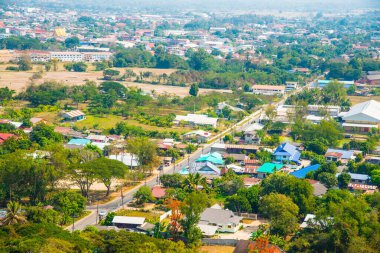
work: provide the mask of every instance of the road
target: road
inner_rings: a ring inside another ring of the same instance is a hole
[[[128,192],[123,194],[123,199],[122,197],[118,197],[111,201],[107,203],[98,205],[87,206],[86,209],[87,211],[91,211],[91,214],[78,221],[74,223],[74,230],[82,230],[90,225],[95,225],[97,222],[97,209],[108,212],[112,212],[117,210],[121,208],[123,204],[126,204],[132,200],[135,193],[141,186],[146,185],[152,188],[154,186],[158,183],[158,176],[149,179],[145,182],[141,183]],[[240,131],[245,128],[254,121],[255,121],[260,117],[264,110],[261,108],[256,111],[239,122],[220,133],[211,140],[209,144],[205,144],[201,149],[199,149],[180,162],[169,167],[163,168],[165,169],[159,173],[164,174],[179,172],[183,167],[195,162],[199,157],[202,153],[209,153],[213,144],[220,142],[223,136],[232,132],[233,131]],[[276,106],[283,104],[288,96],[284,96],[285,97],[272,105]],[[311,86],[312,82],[311,82],[305,86],[298,89],[294,92],[299,92],[305,88]],[[65,229],[69,230],[73,229],[72,225]]]

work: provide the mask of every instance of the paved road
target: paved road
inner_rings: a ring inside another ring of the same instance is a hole
[[[91,214],[78,221],[74,223],[74,230],[81,230],[85,228],[90,225],[95,225],[97,221],[97,208],[99,211],[102,210],[109,212],[115,211],[121,208],[123,204],[130,202],[133,198],[134,193],[142,186],[145,185],[151,187],[155,186],[158,182],[158,176],[146,180],[147,181],[140,184],[131,190],[124,194],[123,198],[119,197],[105,204],[102,204],[98,206],[94,205],[90,206],[87,206],[86,210],[91,211]],[[182,168],[191,164],[203,153],[209,153],[213,144],[220,142],[223,136],[233,131],[241,131],[251,124],[259,119],[264,110],[263,109],[259,109],[250,115],[246,117],[241,121],[219,134],[212,139],[211,143],[204,145],[203,148],[199,149],[195,152],[180,162],[176,164],[169,167],[164,168],[164,171],[161,171],[160,174],[165,174],[179,172]],[[276,106],[280,105],[284,103],[287,97],[286,95],[282,100],[272,105]],[[311,87],[312,81],[304,87],[301,87],[294,92],[299,92],[306,87]],[[73,226],[70,226],[65,229],[71,230]]]

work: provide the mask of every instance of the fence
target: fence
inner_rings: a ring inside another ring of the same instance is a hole
[[[215,239],[205,238],[201,240],[204,245],[215,245],[232,246],[236,246],[238,240],[234,239]]]
[[[249,213],[240,213],[234,212],[235,215],[240,216],[247,219],[257,220],[258,218],[257,214]]]

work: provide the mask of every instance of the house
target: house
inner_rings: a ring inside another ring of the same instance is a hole
[[[0,144],[4,143],[5,141],[11,138],[15,138],[16,136],[16,135],[9,133],[0,133]]]
[[[222,173],[221,169],[219,168],[214,164],[211,162],[208,161],[204,162],[199,162],[193,163],[190,167],[188,172],[192,174],[197,173],[198,173],[204,176],[212,176],[210,177],[216,176],[220,176]]]
[[[139,166],[139,164],[137,156],[130,153],[120,153],[122,154],[113,155],[109,155],[109,157],[107,158],[115,160],[122,162],[126,165],[130,167],[135,167]]]
[[[17,129],[21,127],[24,124],[21,122],[16,122],[6,119],[0,119],[0,124],[8,124],[13,126]]]
[[[369,163],[377,165],[380,165],[380,157],[376,156],[369,156],[367,155],[365,159],[366,162]]]
[[[278,171],[284,167],[284,165],[282,164],[272,163],[266,162],[268,163],[265,163],[257,169],[257,172],[258,178],[262,179],[266,177],[268,174],[272,174]]]
[[[198,143],[205,143],[210,139],[211,135],[212,134],[203,130],[196,130],[187,133],[183,135],[184,139],[188,140],[191,139],[196,139]]]
[[[327,190],[328,190],[323,184],[318,181],[309,179],[307,179],[312,186],[313,188],[313,195],[317,197],[319,197],[325,194],[326,194]]]
[[[285,91],[288,92],[292,91],[297,89],[298,85],[298,82],[291,82],[287,81],[285,87]]]
[[[227,108],[234,112],[243,112],[244,110],[240,108],[236,107],[230,105],[225,102],[220,102],[222,103],[218,103],[216,110],[216,113],[219,114],[223,113],[223,109],[226,108]]]
[[[260,184],[261,180],[257,178],[251,177],[249,178],[243,178],[243,180],[244,186],[248,188],[252,186]]]
[[[380,103],[374,100],[370,100],[365,102],[358,104],[354,106],[347,112],[343,112],[338,116],[341,116],[343,121],[342,125],[346,132],[355,132],[366,133],[370,132],[372,128],[376,129],[380,129]]]
[[[72,110],[74,111],[67,112],[63,112],[62,115],[63,118],[68,121],[77,121],[84,120],[86,118],[86,114],[79,110]]]
[[[351,176],[350,183],[359,184],[369,184],[370,180],[370,176],[369,176],[365,174],[349,173],[347,173]],[[337,177],[342,173],[337,173],[336,176]]]
[[[246,159],[246,155],[244,154],[227,154],[227,153],[223,155],[224,159],[226,159],[228,157],[232,157],[234,160],[234,162],[244,162]]]
[[[200,218],[199,225],[205,225],[217,227],[216,231],[219,232],[223,232],[234,233],[238,231],[241,225],[241,223],[242,217],[238,216],[237,216],[230,210],[226,210],[218,208],[212,207],[210,208],[206,208],[204,212],[202,213]]]
[[[283,143],[277,147],[273,154],[274,157],[277,162],[294,162],[298,164],[299,164],[299,161],[301,154],[294,145],[293,145],[289,143]]]
[[[304,168],[302,168],[298,170],[294,171],[290,173],[289,174],[294,176],[298,178],[305,178],[307,173],[314,171],[315,171],[321,166],[318,164],[313,164],[315,165],[311,165]]]
[[[91,141],[91,142],[100,143],[107,143],[108,139],[107,136],[103,135],[99,135],[91,134],[89,135],[85,138]]]
[[[242,240],[238,240],[235,246],[233,253],[239,253],[262,252],[281,253],[285,251],[281,250],[278,246],[270,244],[268,241],[260,241]]]
[[[77,138],[79,139],[72,139],[66,144],[71,145],[82,146],[86,146],[87,144],[91,144],[91,141],[88,139],[83,139]]]
[[[117,227],[120,228],[136,229],[139,226],[143,225],[145,222],[145,218],[143,217],[122,216],[115,216],[112,221],[112,224]]]
[[[339,161],[343,163],[344,164],[348,163],[349,160],[355,159],[355,155],[354,151],[350,150],[333,149],[329,148],[324,155],[327,162],[335,162]]]
[[[46,124],[47,122],[45,119],[37,117],[34,117],[30,118],[30,121],[33,126],[38,124],[42,123]]]
[[[252,91],[254,94],[269,95],[284,95],[285,93],[285,86],[267,85],[253,85],[252,87]]]
[[[222,155],[216,152],[215,152],[207,154],[203,155],[202,155],[195,161],[198,163],[202,163],[209,162],[215,165],[223,165],[224,163]]]
[[[181,115],[177,115],[174,121],[175,126],[176,125],[180,125],[182,121],[183,122],[193,126],[211,126],[215,128],[217,127],[218,118],[213,118],[203,114],[189,114],[185,116]]]
[[[225,144],[224,143],[226,152],[231,154],[232,153],[239,154],[243,153],[250,154],[250,153],[255,154],[259,149],[259,147],[254,145],[249,145],[231,144]]]
[[[258,123],[254,123],[246,128],[244,131],[244,139],[245,143],[250,144],[258,144],[261,142],[261,138],[257,135],[257,131],[261,130],[265,127],[262,124]]]

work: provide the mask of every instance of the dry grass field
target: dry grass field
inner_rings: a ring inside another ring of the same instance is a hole
[[[200,248],[200,252],[205,253],[232,253],[234,251],[235,247],[231,246],[203,246]]]
[[[102,82],[101,78],[103,77],[102,71],[91,71],[91,67],[89,72],[69,72],[64,70],[63,66],[59,65],[58,71],[44,72],[42,78],[35,81],[37,83],[41,83],[48,80],[52,80],[70,85],[79,85],[83,84],[88,80],[94,81],[98,83]],[[35,65],[33,70],[25,72],[24,71],[18,72],[10,71],[6,71],[5,68],[11,65],[0,65],[0,87],[8,87],[20,93],[23,90],[31,83],[30,79],[34,73],[42,69],[42,65]],[[158,94],[173,94],[182,97],[189,96],[189,87],[184,87],[161,85],[156,85],[145,83],[137,83],[128,81],[130,82],[120,82],[129,87],[136,87],[140,88],[145,92],[152,92],[153,89]],[[159,69],[137,68],[131,68],[137,75],[141,72],[151,72],[155,75],[165,74],[169,75],[177,70],[174,69]],[[200,89],[199,94],[204,94],[216,90],[208,89]],[[126,68],[117,69],[122,73],[128,68]],[[218,90],[221,92],[232,92],[228,90]]]
[[[352,105],[353,105],[363,102],[370,100],[375,100],[379,102],[380,102],[380,96],[349,96],[349,98],[352,103]]]

